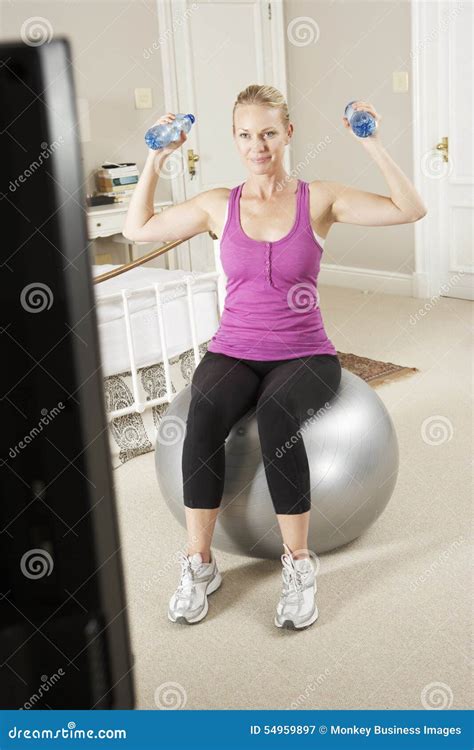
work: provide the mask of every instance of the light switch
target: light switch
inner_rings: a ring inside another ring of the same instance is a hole
[[[396,72],[393,72],[392,77],[393,82],[392,84],[393,88],[393,92],[398,93],[404,93],[408,91],[408,72],[404,71],[400,71]]]
[[[152,92],[151,88],[137,88],[134,90],[135,96],[135,109],[147,109],[152,108]]]

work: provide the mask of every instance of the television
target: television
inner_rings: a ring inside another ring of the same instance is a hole
[[[38,46],[21,40],[0,43],[0,217],[3,234],[1,243],[2,419],[1,442],[2,468],[0,526],[0,709],[125,709],[134,707],[133,666],[117,509],[112,474],[86,220],[85,184],[82,169],[70,42],[64,37]]]

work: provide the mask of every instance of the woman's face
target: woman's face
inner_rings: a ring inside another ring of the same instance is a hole
[[[276,166],[282,167],[285,146],[289,143],[293,129],[291,122],[286,130],[283,124],[280,109],[253,104],[236,106],[234,117],[235,132],[234,137],[242,159],[249,170],[257,175],[275,171]]]

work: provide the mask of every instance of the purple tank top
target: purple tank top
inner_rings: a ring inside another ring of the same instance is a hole
[[[317,282],[323,249],[314,236],[310,220],[309,187],[308,182],[298,179],[296,219],[290,232],[278,241],[268,242],[251,239],[244,232],[240,223],[240,196],[244,183],[232,189],[229,196],[227,220],[221,237],[220,248],[221,263],[227,278],[225,302],[218,329],[208,345],[209,351],[243,359],[267,361],[296,358],[316,354],[338,354],[326,334],[320,309]]]

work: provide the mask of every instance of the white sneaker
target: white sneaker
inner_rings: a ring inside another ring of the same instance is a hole
[[[274,622],[277,627],[297,629],[305,628],[314,623],[318,616],[318,611],[315,600],[317,588],[315,566],[310,558],[294,560],[291,551],[287,545],[283,544],[286,551],[281,557],[283,568],[282,574],[283,586],[277,607]]]
[[[181,580],[175,592],[170,599],[168,611],[168,617],[172,622],[189,623],[197,623],[205,617],[208,611],[207,595],[218,589],[222,581],[214,556],[211,550],[209,563],[203,563],[200,552],[194,553],[191,557],[179,550],[179,561],[181,565]]]

